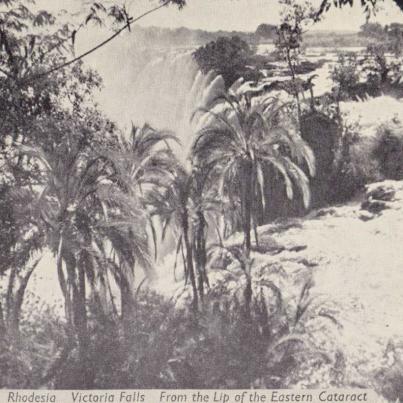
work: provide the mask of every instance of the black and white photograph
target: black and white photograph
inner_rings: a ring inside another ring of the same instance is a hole
[[[0,0],[0,390],[42,390],[42,395],[10,393],[3,403],[54,402],[49,390],[99,391],[95,397],[74,392],[71,400],[80,403],[148,403],[135,390],[161,390],[160,403],[185,403],[169,390],[276,390],[266,402],[313,401],[308,391],[321,390],[319,401],[368,401],[372,403],[403,403],[403,1],[393,0]],[[132,394],[113,400],[107,390],[132,390]],[[220,391],[210,402],[231,403]],[[376,400],[367,400],[366,389],[372,391]],[[325,392],[338,389],[348,391],[342,395]]]

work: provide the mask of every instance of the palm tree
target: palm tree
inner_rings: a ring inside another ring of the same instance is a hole
[[[108,149],[106,155],[113,164],[115,177],[118,181],[118,184],[131,196],[143,193],[151,186],[164,187],[167,175],[171,175],[176,165],[170,142],[178,143],[177,137],[169,131],[156,130],[147,124],[142,127],[133,126],[129,138],[120,135],[116,148],[112,150]]]
[[[194,312],[198,311],[199,303],[198,292],[194,264],[194,258],[193,237],[191,221],[192,215],[192,190],[193,180],[192,173],[177,161],[176,163],[174,175],[162,193],[158,188],[149,193],[147,203],[153,207],[151,214],[159,217],[162,225],[162,239],[164,239],[168,226],[171,226],[176,233],[177,241],[176,251],[177,255],[182,251],[185,276],[186,282],[189,278],[193,292],[193,298],[192,307]]]
[[[305,165],[310,175],[313,176],[315,172],[313,153],[289,123],[287,115],[287,104],[282,104],[274,98],[252,100],[247,96],[230,93],[216,98],[205,108],[197,110],[208,115],[210,120],[197,133],[192,149],[193,158],[196,164],[205,167],[217,181],[220,194],[228,198],[232,205],[236,205],[236,200],[240,201],[242,228],[244,235],[244,246],[247,258],[250,254],[252,225],[257,226],[258,200],[263,210],[266,208],[265,191],[266,175],[269,169],[281,175],[288,198],[292,200],[295,186],[302,195],[304,205],[307,209],[310,202],[309,179],[299,165]]]
[[[159,184],[168,154],[165,142],[173,136],[158,133],[148,127],[133,130],[131,139],[101,138],[102,144],[93,144],[89,138],[73,125],[65,128],[64,135],[44,146],[21,146],[21,155],[37,164],[40,174],[36,190],[30,189],[36,195],[31,207],[36,210],[36,215],[45,228],[47,244],[55,255],[59,282],[65,300],[66,316],[72,337],[77,336],[83,367],[84,386],[91,387],[92,375],[87,370],[86,365],[89,343],[87,324],[87,306],[88,284],[93,295],[99,298],[107,289],[110,293],[109,272],[114,277],[121,290],[122,310],[126,313],[130,304],[131,281],[135,263],[139,262],[145,271],[150,271],[149,244],[147,229],[148,216],[140,193],[146,191],[147,185]],[[162,144],[161,149],[156,150],[158,144]],[[101,148],[110,151],[100,153]],[[106,253],[110,247],[112,254]]]
[[[120,199],[119,206],[119,213],[127,219],[120,217],[111,218],[107,211],[109,206],[104,202],[103,211],[108,222],[108,231],[104,234],[109,241],[113,251],[113,258],[110,262],[114,270],[114,275],[120,287],[122,316],[127,316],[130,309],[133,280],[133,270],[137,258],[145,273],[146,278],[153,278],[152,268],[148,256],[148,238],[146,229],[150,228],[154,242],[155,258],[157,254],[157,248],[156,233],[151,215],[147,210],[148,194],[153,191],[162,192],[167,186],[174,174],[176,162],[169,143],[172,141],[177,142],[177,138],[172,133],[165,131],[158,131],[146,124],[142,127],[133,126],[129,137],[120,136],[115,148],[106,150],[105,157],[110,161],[113,172],[112,179],[114,185],[110,190],[116,194],[106,199],[112,200],[111,208],[116,210],[117,199]],[[121,233],[126,226],[128,233]],[[136,236],[137,240],[133,242]]]
[[[110,283],[109,274],[111,274],[119,289],[120,295],[120,310],[122,319],[129,319],[132,312],[133,302],[133,296],[134,273],[136,265],[140,266],[146,274],[147,278],[152,271],[152,265],[150,256],[149,237],[147,232],[148,216],[139,197],[130,196],[114,183],[105,183],[100,186],[97,193],[97,199],[94,204],[94,209],[97,216],[96,232],[93,233],[92,245],[88,248],[86,260],[90,262],[89,269],[89,278],[94,289],[98,285],[102,291],[93,293],[93,297],[101,308],[101,312],[108,310],[111,304],[113,313],[117,315],[118,311],[114,303],[114,298]]]
[[[169,227],[173,230],[176,240],[175,271],[177,266],[178,256],[182,254],[185,277],[185,284],[189,279],[193,295],[192,306],[194,313],[199,310],[200,302],[204,301],[205,287],[210,287],[206,269],[207,263],[207,235],[209,222],[221,205],[210,185],[208,179],[208,171],[198,166],[185,167],[183,163],[173,157],[171,161],[173,174],[163,192],[158,187],[148,194],[147,205],[152,206],[151,215],[158,216],[161,222],[163,241]]]
[[[191,196],[193,211],[192,228],[194,257],[196,273],[197,273],[198,291],[200,299],[203,301],[204,297],[204,288],[209,286],[209,283],[206,269],[207,261],[207,236],[208,224],[206,216],[209,210],[214,210],[214,204],[215,200],[206,193],[206,173],[198,167],[194,167],[192,171],[192,192]]]
[[[192,237],[192,243],[195,271],[197,278],[197,288],[200,300],[203,302],[206,287],[209,288],[209,281],[207,273],[207,243],[208,235],[213,234],[209,229],[213,223],[217,229],[216,220],[217,215],[221,210],[222,204],[217,195],[216,190],[210,180],[209,174],[209,170],[193,164],[190,176],[190,194],[189,198],[190,226]]]
[[[33,195],[26,187],[14,183],[13,187],[6,185],[1,186],[1,223],[9,229],[3,233],[1,243],[3,247],[0,258],[0,274],[8,274],[8,283],[4,301],[4,312],[0,312],[0,328],[3,321],[3,328],[12,335],[13,338],[18,338],[19,334],[19,325],[21,310],[26,290],[31,277],[39,263],[42,257],[45,240],[43,234],[42,227],[32,207]],[[12,205],[12,209],[8,208]]]
[[[53,142],[42,146],[21,146],[21,154],[37,164],[40,171],[37,187],[39,191],[32,190],[36,197],[32,204],[36,211],[37,216],[45,229],[47,245],[56,257],[56,265],[59,282],[65,301],[65,309],[70,337],[77,337],[82,362],[83,378],[84,385],[90,387],[92,383],[91,375],[87,369],[86,358],[88,353],[89,339],[87,324],[87,307],[86,302],[87,280],[95,270],[89,263],[95,263],[86,256],[92,245],[98,217],[93,213],[97,198],[98,187],[110,174],[107,168],[108,162],[102,158],[91,155],[89,144],[75,131],[73,126],[72,130],[66,129],[63,140]]]

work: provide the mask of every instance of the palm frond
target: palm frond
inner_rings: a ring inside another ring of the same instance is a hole
[[[284,165],[287,169],[288,174],[293,178],[294,183],[300,191],[302,195],[303,199],[304,207],[307,208],[309,207],[311,198],[311,194],[309,185],[309,181],[305,173],[293,162],[287,157],[280,158],[283,161]]]
[[[283,177],[286,191],[286,194],[289,200],[293,199],[294,192],[293,191],[293,185],[291,179],[290,181],[289,173],[286,166],[283,164],[282,160],[272,156],[265,156],[260,158],[264,161],[268,163],[276,169],[282,176]]]

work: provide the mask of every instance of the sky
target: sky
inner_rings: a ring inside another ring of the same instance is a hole
[[[259,24],[263,23],[277,24],[279,20],[280,6],[277,0],[189,0],[187,5],[180,13],[173,8],[162,10],[142,21],[141,25],[156,25],[170,27],[177,27],[181,26],[196,27],[208,30],[235,30],[254,31]],[[359,5],[352,8],[348,6],[340,10],[331,10],[325,17],[324,21],[318,24],[313,28],[325,30],[331,29],[342,30],[357,30],[366,20],[363,10]],[[390,0],[385,0],[384,9],[379,11],[376,19],[384,24],[396,21],[403,22],[403,13]]]
[[[280,6],[277,0],[188,0],[185,8],[180,11],[175,7],[163,8],[141,20],[140,25],[145,26],[157,26],[175,28],[179,27],[198,28],[211,31],[222,30],[231,30],[254,31],[260,23],[278,24],[279,18]],[[357,31],[366,20],[363,10],[358,4],[360,0],[355,0],[356,6],[352,7],[347,6],[342,9],[333,9],[327,13],[323,21],[314,25],[312,29],[323,30]],[[383,24],[394,22],[403,22],[403,14],[391,0],[384,0],[373,21],[377,21]],[[38,6],[55,10],[63,7],[68,10],[76,11],[86,0],[37,0]],[[157,0],[124,0],[132,16],[136,16],[158,4]],[[313,0],[318,4],[320,0]]]

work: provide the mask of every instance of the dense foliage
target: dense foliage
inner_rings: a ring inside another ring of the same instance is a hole
[[[354,0],[322,0],[317,14],[317,18],[319,18],[325,13],[329,11],[332,6],[339,8],[347,6],[351,6],[350,7],[354,5]],[[360,4],[368,17],[373,13],[377,5],[378,4],[382,3],[382,0],[360,0]],[[403,11],[403,6],[400,0],[394,0],[392,1]]]
[[[193,56],[202,72],[206,73],[212,70],[223,77],[228,89],[240,76],[246,79],[255,79],[259,77],[259,73],[248,68],[248,61],[252,54],[252,50],[248,43],[236,36],[231,38],[221,37],[197,49],[193,54]]]
[[[71,59],[78,30],[93,22],[100,23],[111,16],[116,23],[132,23],[124,9],[106,8],[98,2],[93,4],[84,24],[77,28],[68,25],[58,26],[57,19],[48,12],[33,13],[20,2],[9,2],[2,22],[2,91],[1,104],[3,115],[1,138],[3,171],[1,209],[3,255],[1,273],[7,285],[1,293],[1,324],[2,386],[106,387],[108,378],[116,386],[135,386],[134,379],[143,386],[189,386],[188,382],[201,386],[209,379],[220,387],[232,381],[212,375],[187,381],[169,373],[168,365],[176,365],[182,372],[188,370],[186,362],[173,364],[178,347],[178,319],[184,324],[183,341],[188,337],[211,339],[204,354],[199,343],[186,347],[192,360],[223,349],[215,344],[222,339],[223,332],[239,334],[222,359],[221,368],[238,347],[253,333],[259,349],[251,354],[258,356],[275,339],[263,337],[259,325],[252,320],[255,308],[250,276],[245,297],[239,300],[240,314],[216,335],[207,336],[202,326],[204,314],[208,316],[207,225],[216,219],[214,212],[225,208],[227,202],[216,189],[216,182],[198,148],[193,149],[195,161],[191,170],[181,165],[172,150],[173,134],[155,130],[147,125],[132,130],[129,136],[124,136],[117,127],[98,111],[92,95],[102,86],[98,75],[85,67],[80,57]],[[146,281],[153,277],[151,250],[158,257],[156,220],[161,223],[163,235],[170,227],[178,236],[177,254],[183,253],[184,277],[192,282],[192,314],[173,313],[166,325],[161,323],[167,316],[156,318],[159,330],[142,328],[147,322],[140,317],[173,308],[169,304],[145,294],[147,310],[142,312],[142,303],[134,294],[135,267],[142,268]],[[309,199],[307,180],[296,164],[304,153],[296,136],[291,143],[287,136],[277,140],[275,125],[271,130],[268,112],[262,105],[258,118],[242,128],[254,147],[264,143],[264,133],[272,133],[273,142],[265,158],[284,176],[288,196],[292,196],[291,177],[303,188],[305,202]],[[27,286],[43,254],[50,251],[54,257],[57,276],[64,301],[64,319],[48,308],[38,313],[31,305]],[[251,50],[245,42],[235,37],[230,40],[223,38],[201,51],[213,54],[213,61],[202,58],[209,69],[214,65],[230,84],[239,77],[237,69],[245,69]],[[247,386],[266,373],[266,366],[259,364],[242,383]],[[240,349],[235,378],[239,383],[244,376],[244,356],[250,352]],[[154,349],[155,337],[173,340],[165,354]],[[250,199],[235,193],[230,200],[251,211]],[[235,112],[240,122],[248,115],[253,116],[256,111],[248,104]],[[113,357],[105,357],[105,366],[92,355],[108,347],[114,352]],[[245,245],[237,255],[249,257],[251,247],[250,230],[245,232]],[[132,341],[141,339],[144,332],[150,332],[152,343],[147,347],[147,340],[135,347]],[[127,372],[111,374],[109,362],[113,359]],[[38,32],[32,27],[55,26],[55,33]],[[139,354],[151,365],[138,370]],[[253,215],[249,213],[241,220],[250,227]],[[277,155],[276,144],[292,148]],[[217,159],[214,172],[224,168]],[[262,187],[261,167],[256,175]],[[52,335],[48,342],[41,339],[43,334]],[[167,381],[160,380],[161,371],[166,372]],[[259,135],[250,137],[260,124]],[[31,355],[28,362],[22,358],[24,353]],[[36,351],[45,345],[48,353]],[[134,352],[127,355],[129,345]],[[30,314],[26,318],[26,303]],[[160,326],[167,326],[167,334]]]
[[[378,131],[378,137],[376,146],[374,149],[373,155],[379,162],[381,172],[384,177],[390,179],[401,180],[403,177],[403,166],[402,162],[403,150],[403,139],[400,124],[394,124],[396,125],[381,126]]]
[[[274,40],[276,38],[277,32],[277,28],[275,25],[265,24],[261,24],[256,28],[255,35],[264,39],[270,39]]]
[[[247,42],[238,37],[220,37],[192,53],[203,74],[213,71],[224,78],[226,89],[194,112],[192,120],[198,124],[187,161],[177,155],[183,151],[175,134],[145,124],[124,133],[98,109],[93,96],[103,85],[99,75],[84,65],[84,55],[74,56],[75,36],[89,24],[105,24],[110,20],[115,31],[104,43],[110,42],[136,20],[122,7],[92,3],[81,25],[62,24],[48,11],[33,12],[27,1],[3,0],[0,22],[0,161],[2,168],[0,190],[0,387],[107,388],[181,388],[286,387],[295,385],[308,361],[314,368],[332,364],[339,371],[343,364],[343,354],[338,351],[333,360],[306,339],[308,322],[321,315],[337,326],[334,316],[315,306],[309,294],[312,282],[303,282],[295,298],[284,297],[281,287],[269,276],[272,269],[283,279],[289,275],[274,266],[262,268],[258,279],[256,275],[255,255],[274,252],[270,237],[261,242],[258,226],[280,216],[275,207],[285,203],[295,209],[284,214],[303,214],[312,207],[348,200],[374,177],[401,179],[403,147],[400,129],[380,128],[371,155],[378,163],[375,176],[357,156],[356,147],[360,140],[359,129],[345,120],[339,104],[371,89],[388,90],[399,76],[400,63],[390,62],[386,53],[400,49],[397,27],[364,26],[363,35],[375,32],[381,40],[369,46],[363,61],[352,55],[341,55],[332,72],[333,91],[320,99],[314,96],[313,76],[301,78],[304,24],[316,18],[312,6],[283,0],[282,22],[276,30],[277,54],[287,66],[287,80],[257,91],[242,92],[240,78],[258,83],[262,72],[249,64],[263,63]],[[174,275],[182,268],[183,292],[168,300],[151,291],[161,243],[169,236],[173,239]],[[61,306],[49,307],[27,289],[41,260],[45,254],[52,254],[55,266],[46,268],[56,273],[63,299]],[[262,24],[255,33],[268,39],[274,32],[273,27]],[[183,0],[161,1],[155,9],[172,4],[180,8],[186,4]],[[229,276],[217,286],[210,281],[215,271]],[[329,374],[328,386],[345,386],[339,376]]]

